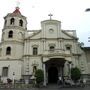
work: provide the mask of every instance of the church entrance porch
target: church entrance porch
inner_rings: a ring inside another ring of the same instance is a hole
[[[46,73],[46,80],[48,84],[55,83],[57,83],[59,75],[60,76],[62,77],[62,81],[63,79],[64,74],[63,76],[63,74],[64,70],[63,72],[64,68],[64,64],[66,60],[62,58],[53,58],[45,62],[45,67],[46,71],[45,69]]]

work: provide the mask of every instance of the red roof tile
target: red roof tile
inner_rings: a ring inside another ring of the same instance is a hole
[[[19,7],[16,7],[15,11],[12,13],[16,15],[18,14],[21,14],[20,10],[19,12]]]

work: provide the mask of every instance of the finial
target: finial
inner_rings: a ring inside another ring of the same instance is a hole
[[[50,13],[48,16],[50,16],[50,21],[52,18],[53,14]]]
[[[18,0],[16,2],[16,7],[19,7],[20,3],[20,1]]]

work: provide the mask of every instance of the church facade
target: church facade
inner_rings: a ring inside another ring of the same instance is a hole
[[[46,83],[56,83],[58,79],[58,76],[64,77],[66,76],[70,76],[70,69],[73,67],[77,67],[81,70],[82,74],[82,75],[86,75],[90,74],[90,72],[88,66],[87,59],[85,53],[85,52],[81,47],[80,43],[78,42],[78,38],[75,30],[62,30],[61,27],[61,22],[57,20],[54,20],[50,18],[49,20],[45,20],[41,22],[41,29],[39,30],[27,30],[27,22],[26,17],[22,15],[18,7],[16,7],[15,11],[11,13],[8,13],[4,18],[4,26],[2,30],[2,37],[0,45],[0,76],[2,81],[5,82],[6,82],[7,78],[18,80],[19,80],[22,78],[26,80],[28,80],[33,77],[34,74],[36,69],[42,69],[44,72],[44,85],[46,85]]]

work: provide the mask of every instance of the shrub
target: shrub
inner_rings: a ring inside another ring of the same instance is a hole
[[[36,79],[36,83],[38,86],[39,88],[39,86],[44,80],[44,74],[42,70],[41,69],[37,69],[39,70],[36,70],[35,75]]]
[[[71,71],[71,79],[75,82],[76,82],[80,79],[81,75],[81,72],[79,68],[75,67],[76,68],[72,68]]]

